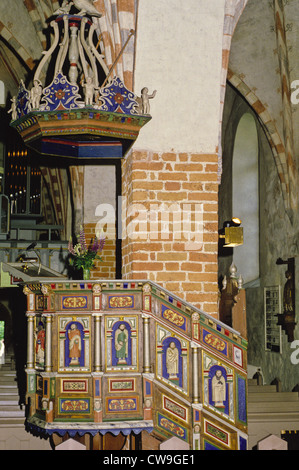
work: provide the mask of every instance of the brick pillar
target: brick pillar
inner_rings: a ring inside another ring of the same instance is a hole
[[[148,279],[153,281],[213,316],[218,317],[218,213],[217,154],[161,153],[133,150],[124,159],[122,165],[123,205],[123,230],[122,245],[123,279]],[[191,230],[191,239],[195,237],[196,244],[189,244],[184,232],[186,227]],[[199,211],[202,217],[201,232],[195,233],[196,228],[195,221],[199,222]],[[165,207],[170,209],[169,225],[165,224]],[[177,207],[175,214],[170,211]],[[165,228],[169,228],[169,233]]]

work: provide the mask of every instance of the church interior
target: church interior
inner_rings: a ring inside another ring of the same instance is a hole
[[[297,0],[153,0],[3,0],[0,5],[0,336],[0,450],[12,450],[228,450],[299,449],[299,313],[299,239],[299,140],[296,136],[296,123],[299,118],[299,67],[296,48],[299,35],[299,8]]]

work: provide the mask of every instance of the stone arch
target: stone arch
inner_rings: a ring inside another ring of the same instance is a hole
[[[243,80],[231,70],[229,68],[227,78],[230,84],[242,95],[249,105],[255,112],[264,129],[270,145],[276,165],[284,199],[286,209],[289,209],[290,205],[290,187],[288,171],[286,160],[286,151],[282,140],[274,122],[270,114],[260,99],[258,98],[253,90],[249,88]]]
[[[225,101],[226,84],[229,62],[229,58],[232,38],[238,22],[247,4],[248,0],[226,0],[224,16],[223,36],[222,57],[222,64],[220,88],[220,107],[219,130],[218,159],[218,182],[220,183],[222,171],[222,149],[221,145],[222,131],[222,124],[224,103]]]
[[[25,63],[30,70],[33,70],[35,63],[33,58],[30,54],[26,49],[23,44],[20,43],[7,26],[0,21],[0,35],[6,42],[14,52],[20,61],[21,62]]]

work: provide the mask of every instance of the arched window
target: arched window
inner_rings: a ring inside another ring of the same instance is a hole
[[[241,118],[238,125],[234,144],[232,174],[232,202],[233,216],[237,216],[241,219],[244,232],[244,244],[234,249],[233,261],[244,280],[244,284],[257,280],[259,277],[259,162],[258,137],[255,119],[251,113],[245,113]]]

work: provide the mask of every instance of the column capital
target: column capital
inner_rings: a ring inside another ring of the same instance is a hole
[[[27,311],[26,313],[26,317],[27,317],[29,321],[31,317],[32,319],[36,316],[36,312],[31,311]]]

